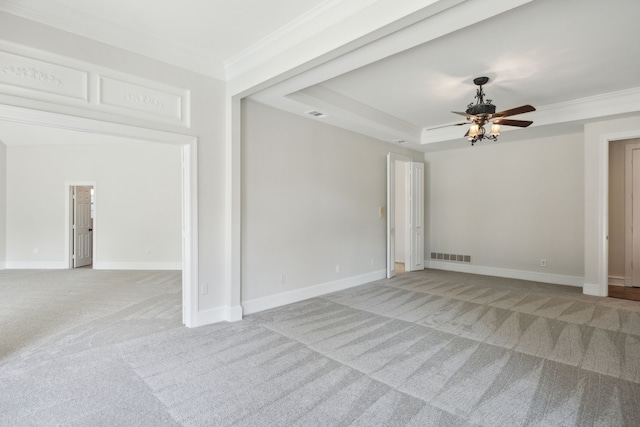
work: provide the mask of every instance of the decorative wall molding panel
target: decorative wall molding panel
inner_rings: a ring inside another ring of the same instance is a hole
[[[11,43],[0,41],[0,94],[60,105],[77,107],[124,117],[133,117],[186,128],[190,128],[190,90],[161,83],[86,63],[69,58]]]
[[[33,98],[40,98],[44,97],[48,99],[53,95],[88,102],[88,73],[83,71],[3,51],[0,51],[0,81],[2,92]]]
[[[107,107],[122,114],[128,114],[132,111],[159,118],[163,120],[172,119],[179,123],[188,124],[185,120],[185,112],[188,111],[189,97],[188,91],[162,86],[149,82],[147,86],[104,76],[98,76],[98,105]]]

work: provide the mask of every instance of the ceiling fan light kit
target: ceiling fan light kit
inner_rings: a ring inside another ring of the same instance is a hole
[[[527,127],[533,123],[532,121],[505,119],[507,117],[528,112],[535,111],[534,107],[530,105],[525,105],[496,113],[496,108],[491,99],[485,99],[485,94],[482,87],[489,81],[489,77],[476,77],[473,82],[478,86],[475,97],[476,101],[469,104],[464,112],[460,112],[452,111],[452,113],[466,116],[467,122],[453,124],[450,126],[470,125],[465,137],[470,141],[472,146],[477,142],[484,139],[495,141],[500,134],[501,126]],[[485,128],[486,123],[491,125],[489,133],[487,135]]]

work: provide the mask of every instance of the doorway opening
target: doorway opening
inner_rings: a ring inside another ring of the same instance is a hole
[[[68,234],[69,244],[69,268],[92,268],[94,256],[95,224],[96,209],[95,208],[95,183],[75,183],[73,184],[67,184],[68,194],[68,211],[67,215],[69,226]]]
[[[609,295],[615,297],[640,300],[640,233],[633,230],[640,230],[640,178],[640,138],[609,141],[608,208],[608,251],[607,270]]]
[[[387,278],[393,277],[400,271],[415,271],[424,269],[424,163],[414,161],[410,158],[392,153],[388,153],[387,159]]]
[[[0,104],[0,119],[34,125],[65,129],[74,131],[128,138],[137,140],[176,145],[181,146],[182,178],[182,320],[187,327],[193,327],[207,323],[207,319],[199,315],[198,272],[198,199],[197,144],[197,137],[193,136],[90,119]],[[95,183],[72,183],[76,185],[86,184],[91,185],[97,190]],[[65,194],[69,195],[68,189],[69,185],[65,185]],[[70,245],[70,238],[65,238],[66,245]],[[70,250],[64,252],[69,255]],[[68,231],[65,236],[70,236]]]

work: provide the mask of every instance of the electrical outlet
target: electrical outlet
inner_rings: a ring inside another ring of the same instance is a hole
[[[336,273],[339,273],[340,272],[340,268],[341,268],[340,264],[336,264]]]
[[[372,266],[375,265],[375,257],[371,257],[371,264]]]
[[[286,282],[286,275],[284,274],[282,274],[280,278],[281,280],[281,284],[285,284]]]
[[[543,267],[547,267],[547,260],[545,259],[541,259],[540,262],[540,266]]]
[[[207,283],[201,283],[200,286],[200,294],[202,295],[206,295],[208,292],[208,287]]]

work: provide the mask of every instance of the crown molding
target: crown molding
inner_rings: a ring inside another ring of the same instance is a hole
[[[281,53],[333,25],[371,5],[377,0],[327,0],[274,32],[228,60],[224,62],[227,78],[235,77],[262,63],[273,56]]]
[[[19,0],[5,0],[0,3],[0,10],[17,16],[100,42],[188,70],[222,80],[225,78],[223,63],[219,59],[210,57],[206,52],[202,52],[180,46],[146,35],[134,30],[112,23],[100,18],[62,5],[54,0],[49,0],[45,2],[25,4]]]

